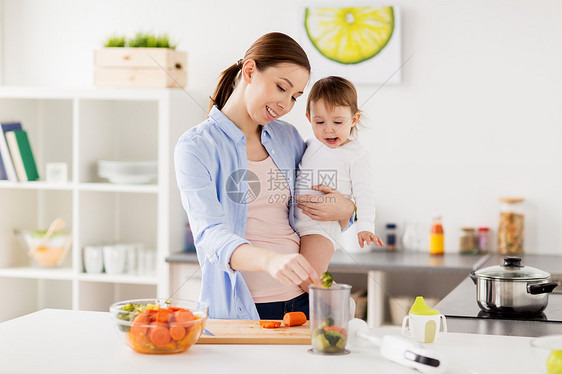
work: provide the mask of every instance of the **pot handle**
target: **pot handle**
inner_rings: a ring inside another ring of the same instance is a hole
[[[476,277],[475,271],[473,271],[469,273],[469,276],[473,281],[476,286],[478,278],[477,275]]]
[[[538,294],[549,293],[553,291],[559,284],[556,280],[555,282],[541,283],[537,283],[528,285],[527,287],[528,293],[535,295]]]

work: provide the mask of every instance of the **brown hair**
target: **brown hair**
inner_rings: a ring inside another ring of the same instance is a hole
[[[349,107],[352,115],[360,112],[357,102],[357,92],[354,86],[351,82],[344,78],[336,76],[330,76],[318,80],[313,86],[307,98],[306,110],[306,114],[310,116],[310,106],[312,102],[323,100],[328,109],[332,109],[339,106]],[[351,128],[351,135],[356,135],[357,125]]]
[[[287,35],[275,32],[266,34],[256,40],[246,52],[244,58],[235,63],[221,73],[218,84],[211,99],[209,110],[212,109],[213,105],[217,105],[218,109],[222,109],[228,99],[231,95],[236,85],[238,74],[246,60],[251,59],[255,61],[257,69],[261,71],[284,62],[292,63],[305,68],[310,72],[311,68],[307,55],[300,45],[293,39]]]

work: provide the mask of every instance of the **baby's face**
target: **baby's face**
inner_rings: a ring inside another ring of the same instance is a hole
[[[360,115],[359,113],[353,114],[348,106],[338,106],[331,109],[327,107],[322,99],[315,102],[310,102],[310,113],[307,117],[311,123],[314,134],[317,139],[330,148],[336,148],[350,141],[351,128],[356,125]]]

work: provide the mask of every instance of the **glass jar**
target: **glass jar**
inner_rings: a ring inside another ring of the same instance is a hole
[[[460,253],[465,254],[474,254],[478,253],[477,242],[476,240],[475,229],[471,227],[461,227],[460,246]]]
[[[479,227],[477,240],[479,253],[485,253],[489,252],[490,248],[489,247],[489,228],[487,227]]]
[[[522,202],[525,200],[522,198],[500,198],[501,206],[498,230],[498,252],[501,254],[519,254],[523,252],[524,232],[524,218]]]
[[[386,224],[386,248],[389,250],[396,250],[397,248],[397,228],[396,224],[391,223],[387,223],[389,224]]]

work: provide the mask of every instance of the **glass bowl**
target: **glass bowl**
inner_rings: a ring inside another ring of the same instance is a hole
[[[562,374],[562,335],[554,335],[550,336],[545,336],[533,339],[530,342],[533,351],[534,359],[538,373],[547,374]]]
[[[118,302],[110,306],[110,312],[118,333],[126,344],[136,352],[147,354],[166,354],[183,352],[197,342],[204,328],[208,315],[208,307],[206,303],[196,301],[172,299],[158,298],[154,299],[137,299]]]
[[[59,267],[65,259],[71,244],[72,240],[71,234],[61,230],[54,233],[50,238],[43,242],[42,241],[43,236],[46,234],[47,230],[22,230],[20,231],[16,231],[16,234],[20,234],[24,241],[27,247],[28,255],[32,260],[32,265],[42,267]]]

